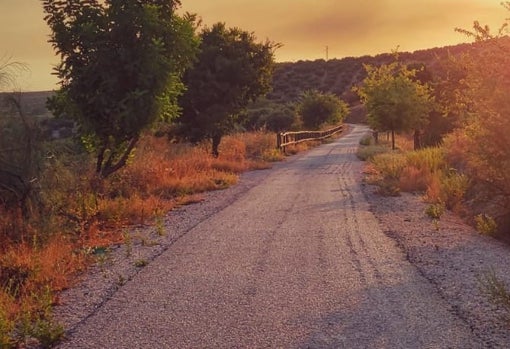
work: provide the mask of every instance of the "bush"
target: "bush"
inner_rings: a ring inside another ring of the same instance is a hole
[[[494,219],[490,216],[485,214],[480,214],[476,216],[475,217],[475,222],[477,231],[482,234],[486,235],[493,236],[496,234],[497,230],[497,224]]]
[[[431,218],[434,219],[440,219],[442,215],[443,215],[445,211],[445,207],[444,204],[440,203],[435,203],[437,204],[432,204],[426,207],[425,213]]]
[[[296,116],[294,111],[289,108],[279,108],[269,113],[266,117],[261,120],[264,124],[267,130],[273,132],[277,132],[286,131],[292,129],[296,122]]]
[[[297,117],[295,112],[291,106],[279,104],[267,101],[262,101],[252,105],[245,113],[242,117],[243,121],[242,126],[249,130],[254,131],[265,129],[272,132],[279,132],[289,130],[294,128],[297,122]]]
[[[349,112],[348,105],[336,96],[330,93],[324,93],[314,90],[310,90],[303,93],[301,97],[301,100],[298,106],[298,112],[302,119],[305,128],[315,129],[326,123],[334,124],[342,121]]]

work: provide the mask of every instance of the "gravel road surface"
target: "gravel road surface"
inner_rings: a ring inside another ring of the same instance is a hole
[[[397,241],[386,234],[373,214],[362,190],[361,178],[362,164],[355,155],[360,138],[369,131],[365,126],[352,126],[350,133],[335,141],[312,150],[286,163],[278,164],[273,170],[261,172],[265,177],[217,212],[205,218],[177,239],[146,267],[116,291],[89,316],[75,325],[60,348],[486,348],[484,344],[468,322],[429,279],[413,264]]]

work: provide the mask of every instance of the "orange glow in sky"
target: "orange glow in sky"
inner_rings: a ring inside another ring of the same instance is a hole
[[[478,20],[496,30],[510,14],[500,5],[501,0],[284,0],[182,0],[182,10],[199,14],[206,25],[221,21],[255,33],[260,40],[268,39],[284,44],[276,53],[277,61],[311,60],[326,57],[326,46],[328,46],[329,58],[369,55],[387,52],[399,47],[399,51],[412,51],[420,49],[452,45],[469,40],[454,31],[455,27],[470,29],[474,20]],[[18,77],[18,88],[25,91],[49,90],[56,88],[57,78],[51,75],[52,66],[59,62],[47,40],[49,31],[44,21],[40,0],[0,0],[0,58],[13,60],[27,63],[31,73],[24,73]]]

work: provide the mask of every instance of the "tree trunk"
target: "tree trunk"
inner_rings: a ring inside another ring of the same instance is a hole
[[[129,156],[137,143],[139,139],[139,135],[135,135],[130,141],[126,149],[119,160],[115,163],[113,163],[114,159],[112,158],[115,156],[113,151],[109,156],[108,160],[100,166],[100,170],[99,175],[103,178],[107,177],[121,168],[126,165]],[[99,160],[97,165],[99,166]]]
[[[211,137],[212,139],[212,154],[216,159],[219,155],[219,151],[218,149],[221,141],[222,135],[220,134],[215,134]]]
[[[421,140],[421,136],[420,131],[421,130],[415,129],[414,134],[414,150],[417,150],[422,148]]]
[[[391,138],[392,146],[392,150],[393,150],[397,149],[395,147],[395,131],[393,130],[391,130]]]

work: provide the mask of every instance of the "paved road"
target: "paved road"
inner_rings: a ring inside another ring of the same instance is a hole
[[[266,179],[228,207],[195,227],[127,284],[95,314],[79,326],[62,348],[475,348],[481,347],[469,328],[407,260],[394,242],[382,233],[360,190],[361,164],[354,155],[360,138],[368,131],[364,126],[354,126],[349,134],[334,142],[315,149],[269,171]]]

